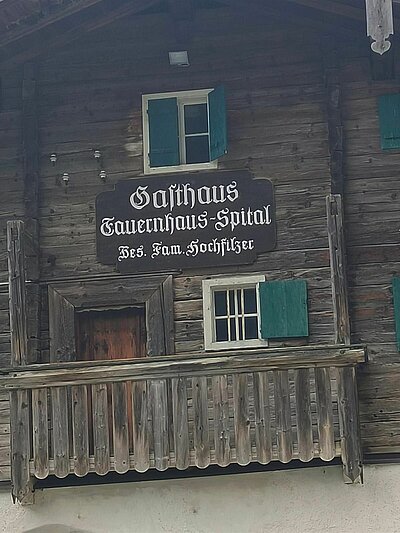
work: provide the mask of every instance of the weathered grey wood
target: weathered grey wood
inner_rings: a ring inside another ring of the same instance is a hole
[[[7,239],[9,282],[9,301],[11,348],[11,362],[12,366],[27,365],[28,342],[27,337],[27,319],[26,296],[26,271],[24,245],[24,225],[22,221],[16,220],[7,222]]]
[[[150,382],[150,399],[152,418],[154,454],[155,468],[160,471],[163,471],[167,469],[169,465],[169,447],[168,422],[169,416],[168,411],[167,380],[158,379]]]
[[[95,471],[98,475],[104,475],[108,473],[110,468],[110,451],[109,418],[109,410],[107,385],[103,384],[91,386],[92,397],[93,439],[93,447]]]
[[[35,476],[39,479],[43,479],[47,477],[49,473],[49,452],[48,403],[48,393],[47,389],[37,389],[32,392],[32,420],[33,442],[33,453]]]
[[[11,364],[15,367],[27,364],[28,345],[27,338],[26,281],[24,243],[23,233],[25,228],[23,222],[16,220],[7,223],[7,242],[9,286],[9,301],[11,348]],[[29,464],[31,452],[31,427],[30,422],[31,394],[27,389],[10,393],[11,457],[11,474],[13,498],[22,503],[31,503],[33,499],[32,489],[33,485],[29,470]]]
[[[127,409],[128,405],[127,387],[125,382],[113,383],[112,386],[113,425],[114,459],[116,472],[121,474],[126,473],[129,469],[129,441],[128,418],[128,413]]]
[[[339,423],[340,427],[341,445],[341,454],[343,465],[345,481],[351,483],[362,482],[363,473],[359,421],[356,371],[355,367],[350,367],[337,370],[338,398]]]
[[[195,465],[200,468],[206,468],[210,463],[210,449],[209,436],[208,413],[208,389],[207,378],[203,376],[199,377],[193,377],[192,382],[193,408],[194,412],[194,443]]]
[[[331,195],[326,198],[329,248],[330,253],[331,275],[333,303],[335,332],[335,341],[339,344],[350,344],[350,326],[348,302],[348,294],[346,268],[346,257],[344,233],[343,220],[343,209],[341,195]]]
[[[188,468],[190,459],[189,454],[189,439],[188,416],[188,410],[187,389],[186,378],[173,378],[171,381],[173,413],[174,448],[175,452],[175,465],[177,469],[182,470]]]
[[[278,457],[281,462],[286,463],[290,461],[293,455],[292,432],[289,382],[288,370],[278,370],[274,372],[274,387],[275,409],[276,422],[277,442],[277,447]]]
[[[19,368],[0,371],[0,386],[8,390],[23,388],[38,388],[80,384],[105,383],[130,380],[150,380],[177,377],[176,375],[188,377],[205,375],[213,376],[231,373],[255,372],[268,370],[283,369],[338,367],[365,362],[365,349],[360,347],[327,346],[266,349],[235,352],[224,352],[220,354],[191,355],[131,360],[128,364],[124,361],[107,361],[32,365],[27,369]]]
[[[262,464],[268,464],[272,458],[272,446],[271,423],[271,417],[269,399],[269,378],[267,372],[257,372],[253,374],[254,401],[255,421],[255,433],[257,456],[257,461]]]
[[[372,38],[371,49],[375,52],[382,55],[390,49],[391,45],[388,37],[394,33],[393,22],[393,11],[392,0],[366,0],[367,33],[367,35]]]
[[[137,381],[131,383],[132,389],[132,405],[133,427],[133,450],[134,454],[135,470],[139,472],[146,472],[149,468],[149,435],[148,412],[148,384],[144,381]]]
[[[66,477],[70,472],[70,456],[69,445],[70,441],[69,422],[69,399],[68,392],[66,387],[56,387],[51,389],[52,429],[52,439],[54,466],[54,472],[57,477],[62,478]]]
[[[310,373],[309,369],[300,369],[295,371],[295,386],[296,408],[297,424],[298,446],[298,451],[299,459],[304,462],[307,462],[313,459],[314,455],[313,436],[311,410],[310,383]]]
[[[170,274],[163,282],[161,286],[162,296],[162,308],[164,324],[165,346],[165,353],[169,355],[175,353],[174,319],[173,302],[173,279]]]
[[[73,305],[58,292],[53,287],[49,286],[48,291],[49,319],[50,345],[50,361],[74,361],[76,357],[75,324],[75,310]]]
[[[33,499],[32,488],[32,482],[29,470],[31,440],[30,419],[30,391],[14,391],[10,393],[11,415],[11,470],[12,490],[13,498],[22,503],[32,503]]]
[[[248,386],[248,374],[239,374],[233,376],[234,417],[235,427],[235,442],[237,461],[241,466],[247,465],[251,460],[250,424],[249,411]]]
[[[220,466],[224,467],[230,464],[231,457],[230,448],[229,406],[228,389],[228,378],[225,374],[221,376],[216,376],[212,378],[213,399],[214,429],[214,442],[216,463]]]
[[[334,432],[333,409],[331,389],[331,380],[329,368],[316,368],[315,371],[316,396],[317,402],[317,415],[319,442],[320,454],[320,458],[325,461],[330,461],[334,458],[336,453],[335,449]]]
[[[72,407],[72,419],[73,441],[74,467],[74,473],[80,477],[87,475],[89,468],[89,438],[87,386],[85,385],[71,387]]]

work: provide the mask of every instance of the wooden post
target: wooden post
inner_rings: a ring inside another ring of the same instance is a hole
[[[331,195],[326,198],[331,270],[331,274],[336,343],[349,345],[351,341],[347,287],[345,252],[345,247],[342,200],[340,195]],[[352,483],[362,481],[362,456],[360,442],[360,435],[357,392],[356,371],[355,366],[339,368],[337,372],[338,392],[338,406],[341,437],[341,452],[344,471],[345,482]]]
[[[9,281],[9,299],[11,346],[11,363],[14,367],[26,365],[28,348],[25,270],[24,239],[24,223],[20,221],[8,221],[7,226],[7,238]],[[11,464],[12,492],[13,498],[22,503],[33,503],[32,481],[29,472],[31,431],[30,422],[30,393],[26,390],[10,392],[11,430]]]
[[[326,107],[328,131],[328,138],[330,162],[331,186],[331,190],[332,194],[343,194],[344,190],[344,153],[343,128],[341,112],[341,96],[340,73],[339,63],[337,50],[333,49],[330,40],[323,41],[324,56],[324,70],[326,93]]]
[[[335,343],[350,345],[350,327],[348,302],[346,266],[345,245],[343,219],[343,212],[342,199],[340,195],[329,195],[326,200],[328,235],[330,256],[332,290],[335,332]]]

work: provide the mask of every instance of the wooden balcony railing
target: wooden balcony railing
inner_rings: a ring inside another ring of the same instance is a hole
[[[16,498],[22,501],[31,490],[34,478],[42,479],[53,475],[61,478],[73,474],[82,477],[91,472],[104,475],[111,471],[123,474],[130,470],[144,472],[150,469],[165,470],[169,468],[185,469],[192,467],[205,468],[211,464],[226,466],[233,463],[245,466],[251,462],[266,464],[272,461],[289,462],[294,459],[306,462],[318,457],[326,461],[341,455],[347,480],[354,482],[361,476],[356,377],[356,365],[366,359],[363,347],[320,346],[303,348],[256,350],[200,356],[151,358],[134,361],[90,362],[35,365],[14,368],[0,378],[0,385],[9,390],[12,397],[11,429],[13,490]]]

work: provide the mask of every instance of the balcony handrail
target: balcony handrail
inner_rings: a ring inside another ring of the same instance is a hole
[[[35,389],[90,384],[161,379],[181,377],[214,376],[230,373],[235,374],[273,370],[282,370],[306,368],[320,368],[353,366],[366,361],[366,348],[362,346],[320,345],[311,347],[273,348],[250,350],[240,350],[178,356],[176,355],[133,360],[90,361],[36,364],[18,368],[4,369],[0,371],[0,388],[7,390]]]

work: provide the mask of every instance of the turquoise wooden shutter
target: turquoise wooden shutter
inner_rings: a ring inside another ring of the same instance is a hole
[[[305,337],[309,336],[308,319],[307,290],[306,280],[289,280],[287,281],[278,281],[264,282],[259,284],[260,300],[261,326],[261,336],[265,339],[299,337]]]
[[[400,352],[400,277],[395,277],[392,282],[393,292],[394,312],[395,320],[396,336],[398,349]]]
[[[400,94],[387,94],[379,97],[379,113],[381,142],[381,147],[383,150],[400,148]]]
[[[208,101],[210,137],[210,161],[217,159],[226,153],[227,153],[227,132],[226,115],[225,92],[223,86],[219,86],[208,94]]]
[[[180,165],[179,144],[178,113],[177,98],[166,98],[164,99],[148,100],[149,145],[149,155],[150,167],[159,167]]]

